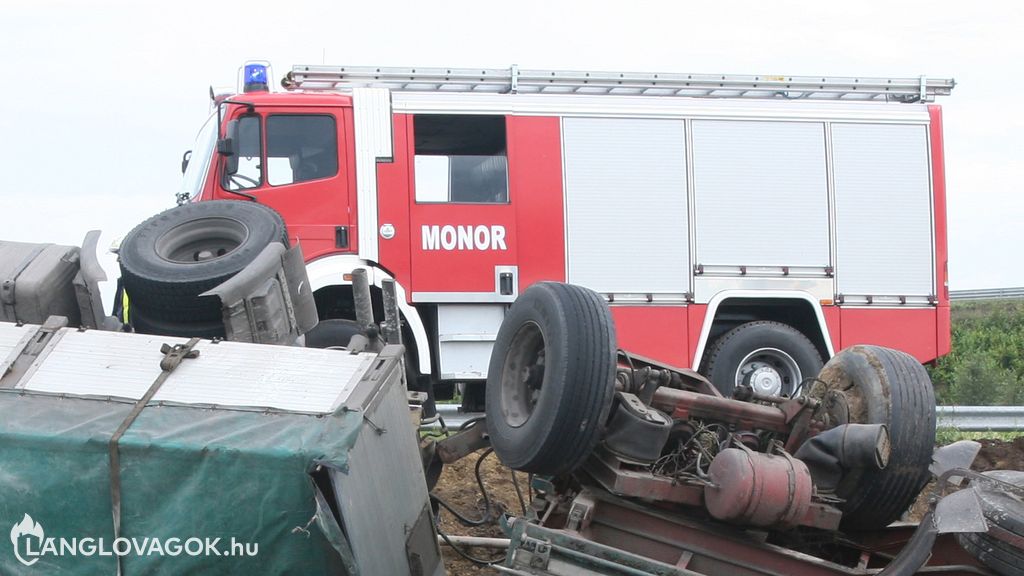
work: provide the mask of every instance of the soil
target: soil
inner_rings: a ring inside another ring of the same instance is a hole
[[[472,519],[483,517],[484,503],[474,472],[478,460],[485,452],[480,451],[445,467],[434,493],[460,513]],[[481,477],[491,502],[493,518],[498,518],[505,509],[512,515],[521,516],[522,510],[512,480],[511,470],[500,463],[497,457],[492,453],[486,456],[481,467]],[[506,538],[496,520],[481,526],[466,526],[458,521],[454,514],[442,508],[440,514],[441,531],[450,536],[474,536]],[[447,573],[451,576],[462,576],[482,574],[498,574],[498,570],[477,565],[459,556],[450,546],[441,545],[442,553]],[[482,560],[504,559],[505,550],[463,547],[464,552]],[[528,498],[527,475],[523,473],[516,473],[524,498]]]
[[[1024,470],[1024,435],[1009,441],[982,439],[977,441],[982,444],[982,449],[971,468],[978,471],[997,470]]]

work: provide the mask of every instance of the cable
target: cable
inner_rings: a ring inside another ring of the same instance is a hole
[[[519,485],[515,470],[511,470],[512,483],[519,501],[521,508],[523,516],[526,517],[527,515],[527,508],[526,503],[524,499],[523,494]]]
[[[478,520],[467,517],[456,510],[442,498],[432,492],[429,496],[433,501],[453,514],[460,523],[469,526],[480,526],[486,524],[493,523],[491,499],[482,480],[482,465],[485,459],[494,452],[492,448],[488,448],[481,453],[474,467],[474,475],[484,502],[483,516]],[[484,566],[493,566],[503,561],[505,556],[487,560],[473,556],[454,543],[440,527],[439,519],[435,526],[438,534],[459,556],[477,565]],[[513,471],[513,482],[525,515],[525,504],[516,478]],[[479,417],[467,421],[460,427],[460,431],[484,418]]]
[[[817,377],[810,377],[802,379],[797,386],[793,391],[790,396],[793,398],[797,397],[798,395],[803,389],[806,383],[811,382],[817,384],[821,384],[827,388],[828,383],[824,381]],[[816,388],[813,385],[808,393],[809,394],[813,394]]]
[[[467,526],[479,526],[493,522],[490,498],[483,483],[481,472],[481,465],[485,458],[493,452],[493,449],[487,448],[479,457],[475,466],[475,477],[484,501],[484,508],[482,517],[478,519],[470,518],[457,510],[439,496],[433,492],[429,493],[430,499],[447,510],[454,515],[459,522]]]
[[[481,475],[481,467],[483,462],[489,455],[493,453],[493,448],[487,448],[481,455],[476,462],[474,474],[485,504],[485,518],[491,519],[491,505],[489,496],[483,482]]]
[[[463,431],[470,427],[470,426],[475,424],[486,419],[486,416],[479,416],[477,417],[471,418],[462,423],[458,429],[459,432]]]
[[[482,518],[478,519],[472,519],[462,514],[446,501],[439,496],[433,493],[429,494],[431,500],[447,510],[454,515],[459,522],[467,526],[480,526],[491,522],[491,520],[486,512]]]

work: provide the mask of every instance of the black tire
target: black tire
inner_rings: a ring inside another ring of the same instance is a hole
[[[305,346],[311,348],[326,348],[336,346],[347,347],[352,336],[365,333],[357,321],[346,319],[328,319],[321,321],[311,330],[305,334]]]
[[[487,427],[495,453],[510,468],[538,474],[555,475],[571,472],[580,466],[600,440],[612,402],[616,369],[616,339],[610,311],[602,297],[590,290],[577,286],[551,282],[542,282],[531,286],[516,300],[500,327],[490,360],[486,389]]]
[[[961,546],[981,562],[1002,576],[1024,576],[1024,551],[996,538],[988,533],[959,533],[957,539]],[[989,523],[1010,533],[1019,538],[1024,538],[1024,504],[1003,492],[982,487],[978,491],[979,498],[984,516]],[[998,480],[1019,486],[1024,486],[1024,472],[999,470],[983,473]]]
[[[143,334],[190,338],[197,337],[209,339],[225,337],[226,331],[222,319],[197,323],[173,322],[149,318],[145,311],[131,305],[129,309],[130,323],[135,332]]]
[[[273,209],[254,202],[225,200],[194,203],[170,209],[152,217],[135,227],[122,241],[119,256],[122,279],[132,305],[144,309],[149,319],[172,322],[203,323],[221,319],[220,301],[215,297],[199,298],[200,294],[218,285],[244,268],[271,242],[282,241],[287,245],[287,234],[283,220]]]
[[[705,355],[701,372],[708,377],[718,390],[727,398],[732,396],[738,381],[744,378],[740,370],[757,364],[762,357],[764,364],[775,365],[774,369],[780,381],[779,393],[789,396],[800,385],[801,381],[818,373],[824,364],[816,347],[803,333],[788,325],[773,321],[755,321],[740,325],[719,337]],[[757,351],[764,351],[758,356]]]
[[[909,507],[930,478],[929,467],[934,447],[936,422],[934,392],[927,371],[915,358],[903,352],[876,346],[854,346],[839,353],[825,365],[818,377],[825,385],[816,389],[824,395],[831,391],[838,392],[835,403],[827,405],[832,425],[850,423],[887,425],[890,437],[890,455],[888,464],[883,470],[869,469],[849,471],[836,490],[837,497],[844,498],[842,528],[855,530],[882,528],[899,518]]]

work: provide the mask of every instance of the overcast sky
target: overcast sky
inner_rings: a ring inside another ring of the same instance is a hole
[[[0,0],[0,239],[78,244],[88,229],[102,228],[104,246],[146,217],[172,205],[180,179],[180,159],[208,113],[208,86],[233,85],[241,62],[259,57],[272,61],[276,81],[296,63],[367,65],[546,68],[754,74],[954,77],[959,83],[952,96],[939,99],[945,113],[951,289],[1024,286],[1024,193],[1024,117],[1018,103],[1024,90],[1024,10],[1019,2],[728,1],[706,2],[481,1],[385,2],[171,2]]]

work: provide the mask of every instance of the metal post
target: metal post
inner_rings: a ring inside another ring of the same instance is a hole
[[[371,297],[369,286],[367,271],[362,268],[358,268],[352,271],[352,279],[353,295],[357,322],[365,329],[375,325]]]
[[[383,279],[382,284],[384,315],[385,317],[382,326],[382,334],[385,340],[389,344],[402,344],[400,321],[400,317],[398,307],[395,281],[392,279]]]

